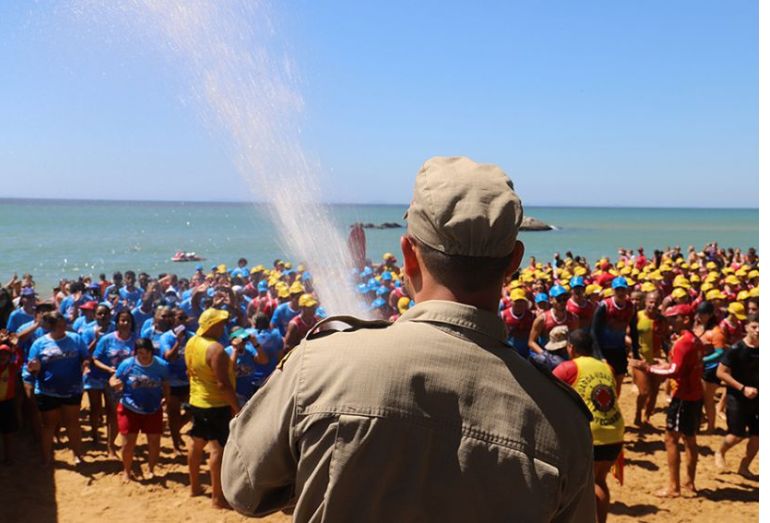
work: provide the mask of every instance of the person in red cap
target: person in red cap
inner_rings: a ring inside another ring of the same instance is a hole
[[[648,367],[650,372],[659,376],[668,377],[673,380],[673,388],[672,399],[667,411],[665,443],[668,458],[669,482],[667,487],[655,493],[658,497],[679,497],[683,491],[690,496],[696,496],[695,479],[698,454],[696,436],[700,423],[703,404],[703,388],[701,383],[703,344],[691,329],[691,306],[684,304],[668,307],[664,313],[672,333],[677,337],[670,352],[670,364],[659,360],[657,364]],[[680,482],[680,453],[678,445],[680,439],[685,440],[686,480],[683,486]]]

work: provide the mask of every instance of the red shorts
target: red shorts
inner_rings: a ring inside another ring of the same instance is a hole
[[[139,414],[127,408],[120,402],[117,406],[117,419],[119,432],[124,435],[129,433],[133,434],[141,432],[148,434],[162,434],[163,420],[162,408],[152,414]]]

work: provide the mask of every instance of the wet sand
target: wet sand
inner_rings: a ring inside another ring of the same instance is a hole
[[[207,496],[189,498],[185,457],[174,455],[168,434],[164,434],[160,464],[154,480],[122,484],[121,465],[116,459],[108,459],[103,446],[92,447],[85,436],[86,464],[75,470],[71,465],[71,455],[63,445],[57,445],[54,473],[39,466],[36,451],[23,433],[17,443],[17,465],[0,466],[0,504],[3,521],[54,522],[132,522],[155,521],[235,522],[249,520],[234,512],[213,509]],[[698,436],[700,452],[696,485],[700,492],[697,498],[659,499],[652,494],[665,485],[667,477],[666,458],[663,440],[664,413],[662,408],[666,399],[661,392],[658,401],[658,409],[652,418],[653,430],[641,433],[632,425],[635,393],[628,379],[623,388],[620,403],[627,423],[625,484],[621,487],[614,478],[609,478],[612,499],[609,521],[629,522],[756,521],[759,516],[759,482],[745,479],[734,472],[743,454],[745,442],[727,454],[727,470],[718,474],[714,464],[714,454],[724,434],[725,422],[719,419],[717,436]],[[136,471],[143,462],[146,452],[144,437],[140,435]],[[260,520],[268,522],[291,521],[289,516],[279,513]],[[758,458],[751,467],[758,474]],[[204,483],[208,494],[208,477],[204,474]]]

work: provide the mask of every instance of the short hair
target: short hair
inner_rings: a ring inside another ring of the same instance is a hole
[[[254,315],[253,319],[254,321],[254,325],[257,330],[266,330],[269,328],[270,318],[262,312],[258,312],[258,313]]]
[[[593,340],[590,334],[583,330],[579,329],[571,332],[569,336],[569,343],[575,352],[581,355],[591,355],[593,352]]]
[[[113,279],[121,279],[122,281],[123,276],[121,272],[119,271],[113,273]]]
[[[42,322],[51,330],[54,328],[59,321],[67,321],[63,314],[58,311],[49,311],[44,314],[42,318]]]
[[[759,323],[759,314],[757,313],[750,313],[749,315],[748,313],[746,320],[746,324],[751,323]]]
[[[135,350],[142,349],[146,350],[154,354],[154,347],[151,339],[145,337],[141,337],[136,340],[135,345]]]
[[[426,269],[439,283],[449,288],[455,288],[465,292],[469,292],[498,285],[502,279],[505,271],[509,266],[513,256],[513,252],[503,257],[488,257],[453,255],[446,254],[435,249],[412,237],[419,250]]]
[[[126,270],[124,274],[124,275],[127,279],[129,276],[135,279],[136,279],[136,275],[134,271],[130,270]]]

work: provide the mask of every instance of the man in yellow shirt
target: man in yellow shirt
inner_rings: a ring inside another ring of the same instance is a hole
[[[192,497],[202,494],[199,477],[200,465],[204,448],[209,445],[211,455],[209,460],[212,486],[212,503],[219,508],[227,508],[228,504],[223,496],[221,484],[221,471],[222,455],[229,433],[229,421],[240,409],[235,392],[235,376],[231,361],[223,347],[217,340],[222,337],[229,315],[228,311],[210,308],[202,313],[199,319],[199,328],[196,333],[188,342],[185,349],[185,359],[190,380],[190,408],[192,416],[192,428],[190,432],[193,442],[188,454],[188,465]]]
[[[579,329],[570,333],[567,349],[571,359],[562,363],[554,369],[553,374],[572,387],[581,397],[593,416],[590,426],[593,439],[595,494],[597,506],[597,518],[600,523],[606,522],[610,499],[606,476],[622,450],[624,430],[624,421],[618,404],[613,370],[608,364],[592,356],[593,355],[591,335]]]

